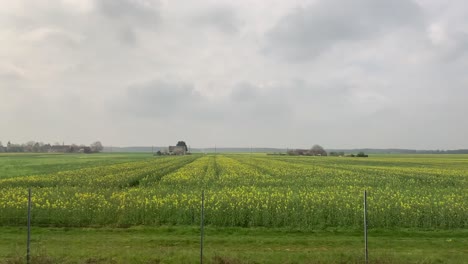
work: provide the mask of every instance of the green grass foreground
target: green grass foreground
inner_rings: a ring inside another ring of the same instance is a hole
[[[168,227],[97,228],[33,228],[31,245],[32,263],[184,263],[199,263],[199,228],[184,226]],[[206,227],[204,263],[356,263],[363,263],[363,241],[362,232],[346,230],[330,229],[304,232],[300,230],[256,228],[222,228]],[[397,230],[370,230],[369,235],[369,253],[370,263],[465,263],[468,258],[468,230],[434,231],[425,231],[401,229]],[[0,227],[0,264],[25,263],[26,247],[26,228],[18,227]]]

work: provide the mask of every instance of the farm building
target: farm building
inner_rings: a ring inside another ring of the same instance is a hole
[[[185,155],[187,152],[185,146],[169,146],[169,155]]]
[[[71,145],[53,145],[53,146],[52,145],[48,151],[48,152],[53,153],[65,153],[70,152]]]

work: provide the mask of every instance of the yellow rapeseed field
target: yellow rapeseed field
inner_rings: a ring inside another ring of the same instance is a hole
[[[393,228],[398,227],[425,228],[468,228],[468,172],[466,163],[446,166],[435,159],[394,157],[379,157],[364,159],[321,157],[297,157],[254,155],[239,155],[194,155],[179,157],[160,157],[142,161],[61,172],[45,175],[34,175],[0,179],[0,225],[21,225],[26,218],[27,196],[29,186],[33,189],[32,220],[34,225],[67,226],[119,226],[177,224],[190,225],[199,223],[201,191],[205,189],[206,197],[205,220],[208,225],[221,226],[240,226],[289,227],[310,229],[324,227],[362,227],[362,194],[364,190],[369,190],[369,227]]]

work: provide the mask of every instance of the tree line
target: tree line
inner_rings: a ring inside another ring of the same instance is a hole
[[[347,154],[346,156],[344,152],[337,152],[335,151],[328,153],[327,152],[322,146],[318,145],[314,145],[311,149],[300,149],[288,150],[287,153],[288,155],[297,156],[332,156],[353,157],[368,157],[368,155],[363,152],[359,152],[359,153],[355,155],[353,154]]]
[[[324,148],[319,145],[315,145],[310,149],[300,149],[288,150],[287,153],[288,155],[297,156],[326,156],[328,155]]]
[[[103,146],[101,142],[97,141],[93,143],[88,146],[81,144],[82,145],[73,144],[69,145],[61,144],[57,143],[52,145],[47,143],[47,144],[40,142],[30,141],[26,143],[20,144],[11,143],[10,141],[4,146],[0,140],[0,152],[13,153],[97,153],[103,151]]]

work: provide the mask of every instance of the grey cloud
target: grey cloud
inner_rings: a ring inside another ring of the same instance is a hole
[[[25,79],[25,75],[21,69],[17,67],[9,65],[0,65],[0,81],[19,81]]]
[[[348,116],[350,111],[354,112],[359,104],[353,97],[353,91],[354,87],[342,82],[311,82],[303,80],[295,80],[278,84],[261,87],[248,82],[243,82],[235,85],[228,99],[232,109],[236,109],[238,116],[250,116],[254,120],[266,120],[274,124],[280,123],[292,125],[299,122],[315,122],[326,119],[345,118]]]
[[[466,131],[467,122],[461,121],[465,119],[463,115],[468,111],[468,107],[464,104],[439,103],[437,104],[430,104],[406,105],[397,107],[393,106],[386,107],[379,111],[365,115],[353,119],[353,122],[342,127],[350,130],[354,128],[360,131],[373,131],[372,134],[363,132],[356,140],[367,140],[369,145],[386,147],[404,148],[411,145],[415,148],[422,149],[430,147],[436,149],[458,148],[459,144],[454,138],[461,138]]]
[[[126,27],[128,28],[123,28],[120,33],[119,36],[122,43],[125,43],[132,46],[133,44],[134,46],[137,42],[137,36],[135,32],[135,31],[130,28]]]
[[[292,106],[290,101],[286,100],[281,96],[282,90],[275,87],[267,87],[262,89],[257,86],[247,82],[243,82],[234,86],[232,91],[225,104],[227,106],[229,106],[230,115],[236,120],[243,120],[248,123],[259,123],[268,126],[275,126],[279,123],[284,123],[293,118],[292,117]]]
[[[123,44],[134,46],[137,44],[138,37],[137,30],[146,30],[153,31],[157,29],[162,22],[160,11],[159,1],[127,0],[97,0],[97,10],[104,18],[109,20],[108,23],[109,30],[114,31],[115,37]]]
[[[147,26],[152,26],[160,21],[160,15],[158,9],[158,1],[128,0],[98,0],[97,3],[98,10],[103,13],[106,17],[117,20],[122,20],[131,23],[138,23]]]
[[[238,84],[231,92],[230,96],[234,102],[242,102],[255,101],[259,96],[259,89],[255,86],[247,82],[245,82]]]
[[[194,89],[193,85],[175,82],[161,81],[157,80],[142,84],[130,86],[127,90],[126,105],[130,111],[131,114],[138,116],[169,118],[186,111],[190,112],[193,108],[200,104],[203,99]]]
[[[274,121],[283,122],[290,118],[292,111],[290,103],[282,98],[277,89],[263,90],[256,86],[246,82],[234,85],[232,93],[227,96],[213,100],[197,92],[193,85],[175,81],[157,80],[142,84],[131,86],[127,89],[126,98],[120,101],[123,106],[119,106],[120,110],[132,116],[141,118],[165,120],[174,119],[184,119],[190,122],[194,121],[214,124],[215,123],[259,123],[266,124]]]
[[[76,33],[72,31],[68,31],[59,27],[53,26],[50,27],[45,26],[39,27],[28,32],[23,35],[23,40],[30,41],[43,48],[47,48],[54,44],[61,48],[68,49],[76,49],[80,44],[85,37],[80,34]]]
[[[199,122],[204,123],[217,122],[225,117],[226,113],[223,108],[221,102],[213,101],[199,93],[191,83],[186,83],[175,80],[158,79],[152,81],[131,85],[127,88],[125,97],[117,101],[118,105],[113,104],[112,108],[117,110],[130,118],[135,118],[145,120],[149,120],[165,122],[180,121],[187,123]]]
[[[368,0],[346,1],[332,0],[328,1],[321,1],[304,8],[298,8],[280,20],[277,24],[267,35],[268,43],[264,52],[289,61],[304,61],[312,59],[330,49],[337,44],[368,39],[401,27],[409,28],[422,24],[422,16],[418,6],[410,0],[387,1],[383,0]]]
[[[134,46],[137,42],[139,32],[147,32],[156,31],[162,23],[160,6],[158,1],[130,0],[97,0],[93,2],[93,8],[84,12],[76,12],[62,2],[36,3],[25,2],[23,5],[31,8],[27,9],[36,11],[29,13],[20,13],[16,15],[7,14],[9,22],[21,33],[26,37],[25,40],[36,41],[40,40],[53,48],[54,45],[68,46],[79,50],[89,45],[91,49],[102,46],[110,46],[117,42],[130,46]]]
[[[468,52],[468,33],[462,32],[455,32],[450,35],[450,43],[447,44],[441,47],[437,47],[439,50],[438,58],[444,61],[451,61],[460,59],[465,58]]]
[[[235,10],[231,7],[225,6],[217,6],[219,7],[212,8],[197,15],[192,18],[191,21],[199,25],[212,28],[224,33],[229,34],[237,33],[241,25],[241,22],[238,15]]]

